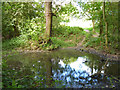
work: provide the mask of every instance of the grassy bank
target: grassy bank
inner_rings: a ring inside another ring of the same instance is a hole
[[[77,43],[78,43],[83,39],[80,37],[84,36],[83,29],[79,27],[73,27],[65,26],[61,26],[57,28],[53,28],[52,33],[52,35],[50,39],[51,39],[51,42],[47,43],[45,38],[44,37],[44,32],[39,34],[39,35],[34,36],[30,35],[20,35],[19,37],[13,38],[12,39],[3,41],[3,48],[1,49],[6,50],[20,49],[25,50],[51,50],[61,47],[73,47],[77,45]]]
[[[109,43],[108,49],[105,49],[105,40],[103,35],[102,39],[100,36],[99,38],[99,30],[96,29],[96,32],[94,32],[93,33],[92,28],[83,28],[85,29],[78,27],[62,26],[58,26],[60,27],[54,28],[52,30],[52,34],[50,40],[51,40],[50,42],[46,42],[46,38],[44,36],[44,32],[40,32],[39,34],[23,34],[18,37],[13,38],[8,40],[4,40],[2,46],[3,51],[8,50],[17,50],[15,49],[20,50],[53,50],[59,48],[71,47],[82,46],[89,48],[93,48],[97,50],[102,50],[108,53],[113,54],[117,54],[119,53],[118,49],[118,45],[114,38],[112,36],[110,40],[109,38],[109,42],[111,42],[112,39],[114,44],[110,43]]]

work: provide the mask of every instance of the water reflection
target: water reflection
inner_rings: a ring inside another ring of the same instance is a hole
[[[102,62],[99,60],[100,58],[94,55],[85,53],[82,53],[75,50],[60,50],[49,53],[24,53],[20,55],[12,56],[8,58],[6,57],[7,61],[8,59],[7,64],[9,65],[9,69],[14,70],[20,73],[16,74],[16,79],[21,79],[22,78],[26,79],[25,76],[29,77],[27,84],[24,81],[19,81],[19,84],[21,84],[24,82],[24,84],[29,86],[34,84],[36,85],[32,87],[73,87],[77,88],[84,87],[103,87],[110,86],[110,80],[109,75],[111,75],[115,77],[119,76],[120,74],[117,70],[120,69],[120,67],[118,63],[108,62],[107,67],[107,69],[101,70],[102,74],[95,74],[103,68],[105,62]],[[32,78],[32,81],[28,81],[31,80]],[[16,68],[19,67],[19,69]],[[116,84],[113,85],[116,86]]]
[[[66,60],[64,57],[63,61],[61,58],[58,64],[60,64],[60,67],[63,68],[61,72],[60,71],[60,70],[55,71],[57,72],[52,72],[54,73],[54,77],[52,78],[59,80],[61,80],[63,84],[67,86],[65,87],[78,87],[91,86],[91,87],[95,85],[92,85],[98,82],[98,81],[95,77],[95,79],[91,77],[90,76],[96,73],[97,73],[98,70],[96,70],[93,68],[91,68],[85,64],[86,60],[86,58],[84,57],[78,57],[77,59],[75,58],[75,60],[73,60],[74,58],[72,57],[73,58],[69,58],[69,60],[68,59],[67,57],[68,62],[69,61],[73,61],[75,61],[68,64],[64,63],[65,59]],[[87,62],[91,63],[88,61],[87,61]]]

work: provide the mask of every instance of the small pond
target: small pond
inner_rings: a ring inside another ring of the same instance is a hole
[[[114,87],[120,87],[120,71],[119,73],[120,67],[120,63],[118,62],[109,61],[106,66],[105,68],[104,65],[106,61],[102,60],[101,59],[101,58],[95,55],[86,53],[84,52],[77,51],[73,49],[62,49],[58,50],[50,52],[31,52],[21,53],[7,57],[4,57],[3,60],[6,60],[7,65],[7,69],[3,67],[3,76],[2,76],[4,84],[4,87],[9,87],[6,85],[14,85],[15,87],[28,88],[45,88],[49,87],[58,88],[65,88],[63,87],[69,88],[67,87],[74,88],[93,88]],[[100,71],[101,69],[101,73],[99,74],[95,74]]]

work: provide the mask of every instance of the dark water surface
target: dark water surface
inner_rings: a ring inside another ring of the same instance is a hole
[[[120,63],[118,62],[109,61],[106,66],[106,68],[105,69],[104,65],[106,61],[101,61],[99,57],[95,55],[81,52],[71,49],[63,49],[65,50],[60,50],[49,52],[37,52],[21,53],[17,55],[10,56],[8,59],[7,57],[4,59],[7,59],[8,69],[16,72],[16,74],[14,73],[13,75],[15,80],[17,80],[17,84],[22,85],[24,85],[24,87],[33,87],[37,88],[42,87],[62,87],[81,88],[81,87],[85,88],[85,87],[89,88],[97,87],[101,88],[102,87],[119,87],[120,81],[120,71],[119,73],[120,67]],[[100,71],[101,69],[101,74],[95,74]]]

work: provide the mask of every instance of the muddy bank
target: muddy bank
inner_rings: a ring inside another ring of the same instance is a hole
[[[25,50],[23,51],[22,49],[21,52],[27,52],[25,53],[30,52],[50,52],[60,49],[73,49],[77,50],[81,52],[85,52],[97,55],[101,57],[103,61],[104,60],[110,59],[108,60],[112,61],[120,61],[120,54],[116,55],[112,54],[109,54],[105,52],[96,50],[93,48],[87,48],[80,46],[76,47],[70,47],[64,48],[60,48],[53,50],[48,51],[46,50]],[[20,53],[20,50],[18,50],[19,51]]]
[[[109,54],[105,52],[96,50],[92,48],[87,48],[81,46],[77,47],[70,47],[64,48],[60,48],[53,50],[48,51],[46,50],[20,50],[6,51],[2,51],[6,53],[2,54],[2,57],[5,57],[9,55],[13,55],[18,53],[22,53],[25,52],[23,53],[34,52],[50,52],[60,49],[73,49],[77,50],[81,52],[85,52],[97,55],[101,57],[103,61],[104,60],[109,59],[109,60],[114,61],[120,61],[120,54],[116,55],[112,54]]]
[[[77,47],[73,49],[77,50],[89,53],[94,54],[99,56],[104,60],[108,59],[112,61],[120,61],[120,53],[119,55],[109,54],[105,52],[96,50],[93,48],[87,48],[81,47]]]

